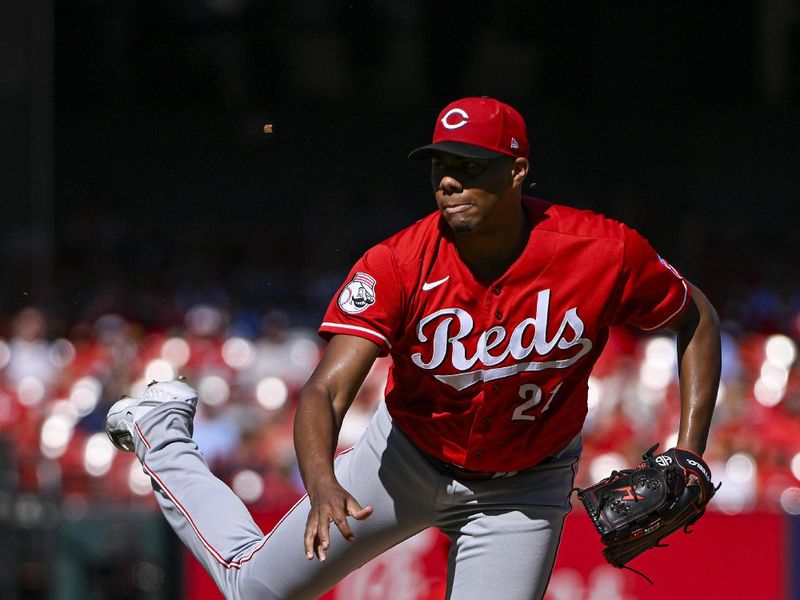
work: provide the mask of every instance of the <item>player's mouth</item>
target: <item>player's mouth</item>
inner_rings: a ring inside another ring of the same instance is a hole
[[[469,204],[458,204],[454,205],[448,206],[443,206],[442,209],[445,214],[450,215],[458,214],[466,211],[473,205]]]

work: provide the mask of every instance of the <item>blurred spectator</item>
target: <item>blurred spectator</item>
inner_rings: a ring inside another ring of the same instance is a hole
[[[241,431],[235,420],[224,407],[201,402],[198,406],[198,410],[194,420],[193,438],[209,463],[213,465],[229,459],[234,453],[240,441]]]
[[[36,307],[27,307],[18,312],[12,321],[10,338],[8,344],[8,360],[5,370],[5,377],[8,385],[19,388],[32,403],[37,403],[34,399],[37,391],[42,395],[52,387],[58,375],[58,370],[51,359],[50,344],[46,336],[48,330],[43,312]]]

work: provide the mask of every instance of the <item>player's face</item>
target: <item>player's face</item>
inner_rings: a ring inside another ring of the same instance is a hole
[[[512,187],[514,176],[513,170],[514,160],[509,157],[490,159],[471,159],[445,153],[441,153],[432,159],[432,183],[438,207],[451,228],[458,233],[478,231],[492,225],[498,206],[502,206]]]

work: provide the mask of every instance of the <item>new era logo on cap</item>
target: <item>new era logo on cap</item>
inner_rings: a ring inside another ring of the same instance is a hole
[[[493,98],[481,97],[469,97],[451,103],[442,110],[436,123],[432,143],[412,151],[408,157],[412,159],[428,159],[436,152],[446,152],[470,158],[496,158],[504,155],[527,158],[529,149],[525,123],[521,115],[512,107]]]

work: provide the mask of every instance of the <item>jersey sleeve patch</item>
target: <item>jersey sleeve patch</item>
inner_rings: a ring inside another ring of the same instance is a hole
[[[349,282],[343,288],[338,297],[337,302],[340,309],[347,314],[357,314],[366,310],[375,303],[376,297],[375,291],[376,281],[371,275],[363,272],[357,272]]]
[[[346,334],[364,338],[374,342],[379,345],[385,354],[391,347],[390,340],[394,340],[403,323],[403,291],[392,251],[382,243],[369,249],[354,265],[328,304],[319,333],[326,340],[337,334]]]

